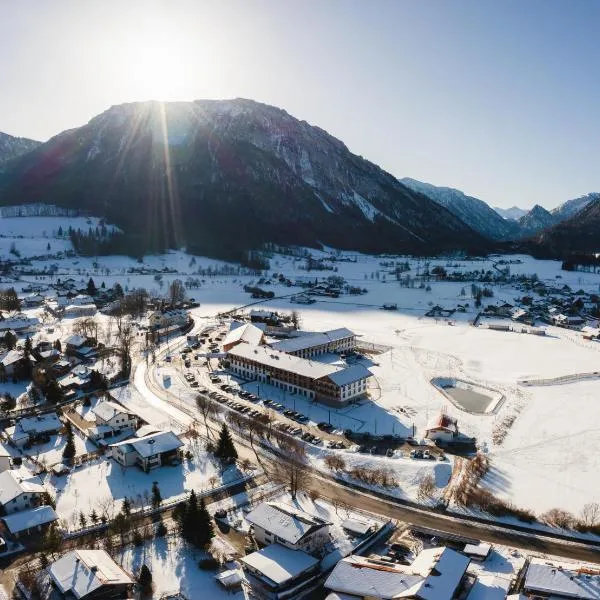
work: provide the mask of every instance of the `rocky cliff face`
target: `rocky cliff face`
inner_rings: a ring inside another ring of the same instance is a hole
[[[40,142],[26,138],[16,137],[0,132],[0,169],[10,160],[23,155],[33,150],[42,144]]]

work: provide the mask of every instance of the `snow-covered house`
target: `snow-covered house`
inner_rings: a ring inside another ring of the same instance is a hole
[[[13,317],[0,320],[0,332],[5,331],[13,331],[20,335],[36,330],[39,324],[39,319],[35,317],[29,317],[23,314],[19,314]]]
[[[172,309],[170,310],[158,310],[153,312],[149,317],[149,324],[152,329],[161,329],[171,327],[183,327],[188,323],[189,317],[188,312],[183,309]]]
[[[523,584],[523,591],[527,596],[531,596],[556,599],[566,598],[574,598],[584,600],[597,600],[600,596],[600,575],[595,565],[593,566],[576,565],[572,563],[550,563],[545,559],[532,558],[528,567]]]
[[[325,582],[325,587],[333,593],[327,598],[348,595],[352,598],[375,600],[390,600],[394,598],[408,598],[416,600],[451,600],[456,597],[471,559],[447,547],[436,547],[423,550],[410,565],[402,565],[386,563],[382,561],[358,556],[350,556],[341,560]]]
[[[245,324],[234,321],[231,325],[230,329],[223,341],[223,350],[227,352],[240,343],[246,343],[252,346],[258,346],[264,343],[264,334],[263,330],[256,326],[251,324]]]
[[[429,422],[425,431],[425,438],[435,441],[451,442],[458,436],[459,432],[456,419],[444,413],[440,413],[439,415]]]
[[[247,555],[240,560],[244,569],[248,576],[248,581],[253,588],[257,588],[258,597],[266,597],[275,600],[289,596],[293,587],[296,594],[312,582],[319,574],[319,560],[300,550],[293,550],[275,542],[267,547]]]
[[[9,378],[18,373],[23,366],[26,360],[24,354],[19,350],[10,350],[4,353],[0,353],[0,372],[3,377]]]
[[[21,304],[24,308],[30,308],[37,307],[44,303],[45,299],[43,295],[37,293],[33,293],[20,298]]]
[[[293,550],[302,550],[308,553],[319,553],[327,543],[331,541],[329,529],[330,523],[305,512],[281,503],[271,502],[266,502],[259,505],[246,516],[246,520],[251,524],[253,534],[257,542],[262,545],[267,545],[273,543],[278,543]]]
[[[68,552],[49,566],[48,573],[55,587],[64,598],[104,600],[111,599],[128,598],[134,582],[131,576],[127,573],[103,550],[78,550]]]
[[[6,449],[4,445],[0,444],[0,473],[9,469],[11,464],[11,456],[7,449]]]
[[[43,495],[46,491],[43,485],[42,480],[23,467],[18,469],[8,470],[0,473],[0,505],[5,515],[36,507],[40,504]]]
[[[41,534],[51,524],[57,521],[59,517],[51,506],[43,505],[27,510],[23,510],[1,518],[0,521],[5,531],[13,537],[18,538],[33,534]]]
[[[99,439],[103,438],[107,435],[110,435],[130,429],[135,430],[138,420],[137,416],[129,412],[121,405],[113,401],[105,401],[98,402],[92,410],[96,419],[95,436]]]
[[[93,346],[92,341],[85,337],[80,335],[74,334],[69,337],[65,342],[65,354],[79,358],[83,360],[94,357],[97,353]]]
[[[113,459],[124,467],[136,465],[146,472],[179,459],[180,455],[180,449],[184,444],[176,434],[171,431],[156,432],[143,437],[134,437],[111,445]]]
[[[64,427],[56,412],[54,412],[44,414],[30,417],[24,417],[18,420],[15,425],[6,429],[5,431],[9,440],[17,447],[21,447],[27,443],[57,433]]]

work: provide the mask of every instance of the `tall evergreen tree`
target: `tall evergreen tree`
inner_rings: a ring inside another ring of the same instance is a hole
[[[64,460],[70,461],[73,459],[76,453],[76,450],[74,442],[74,437],[71,424],[68,420],[66,426],[66,443],[62,455]]]
[[[92,278],[90,276],[90,278],[87,285],[87,294],[91,296],[95,296],[97,292],[97,289],[95,284]]]
[[[223,423],[219,436],[219,438],[215,452],[216,457],[224,461],[232,461],[238,458],[238,454],[227,425]]]
[[[197,512],[195,544],[197,547],[205,549],[209,546],[211,541],[215,534],[211,517],[205,505],[204,498],[200,499],[200,500]]]
[[[159,508],[162,502],[162,498],[158,484],[155,480],[152,485],[151,498],[152,506],[155,510]]]
[[[149,568],[143,563],[138,577],[138,581],[143,597],[147,597],[151,595],[153,583],[152,582],[152,574]]]

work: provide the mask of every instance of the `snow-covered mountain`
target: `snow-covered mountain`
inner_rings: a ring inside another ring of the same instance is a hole
[[[518,237],[519,228],[516,223],[508,221],[503,218],[485,202],[477,198],[465,195],[462,191],[447,187],[439,187],[406,177],[400,180],[403,184],[418,192],[423,193],[440,205],[445,207],[469,226],[484,236],[496,240],[509,240]]]
[[[528,237],[535,234],[556,224],[558,221],[551,213],[541,206],[536,204],[528,213],[519,219],[519,223],[522,233],[522,237]]]
[[[8,161],[14,158],[18,157],[31,151],[41,145],[41,142],[40,142],[26,138],[12,136],[6,133],[0,132],[0,169]]]
[[[497,212],[499,215],[505,219],[512,220],[517,220],[524,216],[528,211],[520,208],[514,205],[513,207],[506,209],[499,207],[493,207],[493,210]]]
[[[151,102],[116,105],[91,120],[86,126],[64,132],[11,164],[0,177],[0,204],[36,203],[42,197],[46,202],[69,208],[79,208],[109,219],[127,232],[130,242],[143,250],[186,245],[189,250],[237,259],[241,251],[268,242],[313,245],[321,243],[357,250],[430,253],[453,249],[482,249],[488,242],[449,211],[406,186],[374,164],[350,152],[344,144],[320,128],[294,118],[282,109],[243,99],[163,103]]]
[[[551,211],[552,214],[559,222],[570,218],[580,212],[593,201],[600,199],[600,193],[590,193],[586,195],[566,201]]]

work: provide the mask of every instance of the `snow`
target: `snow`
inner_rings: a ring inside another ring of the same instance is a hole
[[[18,533],[27,529],[33,528],[58,520],[58,516],[52,508],[52,507],[43,505],[29,510],[20,511],[13,514],[2,517],[2,520],[6,526],[9,532],[13,534]]]
[[[288,581],[297,577],[319,563],[317,559],[302,551],[290,549],[277,543],[273,543],[265,548],[247,555],[241,559],[242,562],[266,577],[277,585],[281,585]]]

